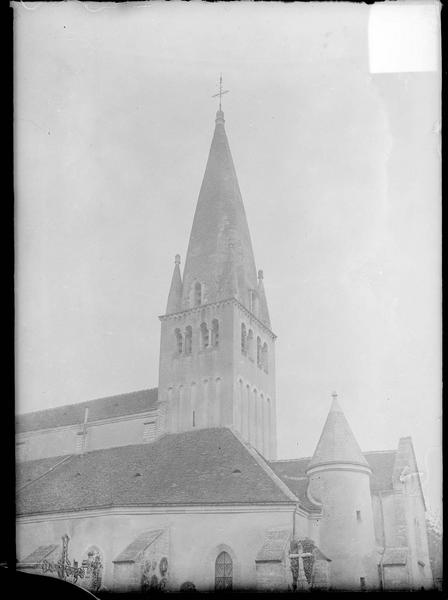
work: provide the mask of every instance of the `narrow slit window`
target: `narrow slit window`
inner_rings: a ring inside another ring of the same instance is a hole
[[[362,518],[361,517],[361,512],[362,511],[358,510],[356,512],[356,518],[358,522],[361,522]]]
[[[177,354],[182,354],[183,348],[183,337],[181,332],[180,329],[176,329],[175,331],[176,343]]]
[[[202,304],[202,286],[200,282],[196,282],[194,289],[194,306],[198,306]]]
[[[192,414],[192,426],[195,427],[195,412],[193,409]]]
[[[250,360],[253,360],[253,352],[254,338],[253,331],[250,329],[248,333],[247,340],[247,354]]]
[[[366,589],[366,581],[365,577],[360,577],[360,587],[361,591],[365,591]]]
[[[208,348],[209,344],[209,330],[206,323],[204,322],[203,322],[200,327],[201,333],[202,349]]]
[[[244,323],[242,323],[241,326],[241,351],[243,355],[247,355],[247,334],[246,327]]]
[[[192,352],[192,328],[191,326],[187,326],[185,330],[185,354],[189,356]]]
[[[212,346],[214,347],[218,347],[219,345],[219,323],[217,319],[213,319],[212,324]]]
[[[263,345],[262,350],[262,358],[261,363],[262,361],[262,367],[265,372],[268,373],[268,347],[266,341]]]

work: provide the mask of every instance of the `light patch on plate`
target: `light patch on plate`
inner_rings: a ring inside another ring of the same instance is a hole
[[[369,58],[370,72],[377,73],[416,72],[437,71],[440,63],[440,3],[431,1],[426,3],[396,2],[387,2],[374,4],[370,7],[368,27]]]

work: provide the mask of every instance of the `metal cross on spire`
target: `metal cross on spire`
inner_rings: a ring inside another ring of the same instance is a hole
[[[221,103],[222,95],[229,92],[229,90],[223,90],[222,87],[222,74],[220,74],[219,87],[219,92],[211,97],[218,97],[219,95],[219,109],[221,112]]]

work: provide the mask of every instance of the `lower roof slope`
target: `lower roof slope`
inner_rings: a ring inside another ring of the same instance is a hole
[[[269,503],[296,503],[297,499],[276,476],[268,465],[235,436],[229,428],[212,428],[166,435],[151,443],[98,450],[72,456],[60,462],[54,461],[46,464],[41,461],[28,461],[17,474],[18,487],[16,508],[19,515],[74,511],[119,506]],[[45,474],[45,465],[51,469]]]

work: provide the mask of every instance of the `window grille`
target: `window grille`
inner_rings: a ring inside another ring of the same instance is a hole
[[[154,440],[155,438],[155,423],[156,422],[153,421],[144,423],[143,434],[143,441],[146,442],[150,442]]]
[[[233,562],[230,556],[227,552],[223,551],[218,556],[215,563],[215,589],[220,591],[225,590],[231,590],[233,585]]]

